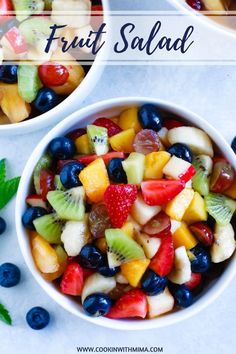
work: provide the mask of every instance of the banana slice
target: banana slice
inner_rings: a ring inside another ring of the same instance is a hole
[[[65,251],[67,252],[68,256],[75,257],[75,256],[79,255],[80,252],[83,246],[89,242],[90,238],[90,236],[87,225],[85,221],[71,221],[67,222],[61,236],[61,239],[64,244]]]
[[[184,126],[182,127],[174,128],[168,131],[168,139],[171,145],[175,144],[176,143],[182,143],[187,145],[192,149],[193,153],[198,155],[201,154],[205,154],[211,157],[214,155],[212,143],[209,137],[203,130],[194,127],[190,127]]]
[[[52,13],[51,17],[54,22],[60,25],[64,25],[66,24],[70,27],[76,28],[80,28],[89,25],[90,21],[91,9],[91,0],[54,0],[52,3]],[[68,13],[68,15],[65,14]]]
[[[85,282],[82,293],[81,297],[82,303],[83,303],[87,296],[91,295],[91,294],[100,292],[103,293],[107,294],[108,293],[115,288],[116,284],[115,277],[105,277],[97,273],[95,273],[88,277]]]
[[[213,11],[224,11],[228,10],[229,6],[230,5],[232,1],[230,0],[202,0],[202,2],[206,10]]]
[[[236,244],[234,236],[234,231],[232,225],[230,224],[223,226],[216,224],[214,236],[214,242],[212,246],[211,247],[210,253],[211,255],[211,259],[213,263],[218,263],[222,262],[231,257],[231,256],[235,250],[236,246]]]
[[[148,317],[150,318],[154,318],[168,312],[172,310],[174,306],[174,299],[170,292],[168,288],[166,287],[164,291],[160,294],[153,296],[147,296],[148,308]]]
[[[184,283],[189,281],[191,277],[191,264],[188,257],[186,249],[183,245],[175,250],[175,268],[168,276],[169,280],[176,284],[180,284],[178,285],[184,284]]]

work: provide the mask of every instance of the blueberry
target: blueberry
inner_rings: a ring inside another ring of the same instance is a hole
[[[112,159],[111,159],[108,165],[108,174],[110,178],[113,182],[120,183],[127,183],[127,177],[122,165],[122,161],[125,159],[119,158],[114,158]]]
[[[106,277],[112,277],[119,272],[119,267],[109,268],[108,262],[106,257],[105,259],[104,257],[103,263],[97,268],[97,272]]]
[[[81,250],[79,256],[79,262],[82,267],[94,269],[98,268],[103,262],[103,256],[99,249],[93,245],[91,244],[86,244]]]
[[[48,312],[48,311],[41,307],[35,307],[28,311],[28,312],[26,315],[26,320],[28,324],[32,329],[36,330],[40,330],[44,328],[49,324],[50,320],[50,316]]]
[[[235,154],[236,154],[236,137],[235,137],[232,142],[231,145],[232,148]]]
[[[167,150],[170,154],[182,159],[190,163],[192,163],[193,157],[192,151],[190,149],[187,145],[180,143],[176,143],[168,148]]]
[[[0,68],[0,81],[4,82],[5,83],[12,84],[17,83],[17,68],[19,68],[15,65],[1,65]]]
[[[70,139],[65,137],[57,137],[52,140],[49,145],[49,150],[53,158],[64,160],[72,158],[75,153],[76,149],[74,142]]]
[[[192,305],[193,301],[193,297],[192,293],[185,285],[181,285],[171,284],[169,287],[171,292],[175,299],[178,306],[185,308],[186,308]]]
[[[147,295],[151,296],[156,295],[164,291],[164,290],[167,285],[167,278],[165,277],[161,277],[151,270],[147,270],[142,278],[141,282],[141,286],[143,290]]]
[[[83,307],[86,313],[91,316],[97,317],[106,315],[109,311],[112,305],[112,301],[108,295],[101,293],[95,293],[93,294],[92,294],[87,297],[86,298],[83,303]]]
[[[154,105],[150,104],[144,104],[144,105],[140,107],[138,114],[138,118],[142,128],[147,129],[152,129],[156,131],[157,131],[161,130],[162,126],[162,122],[163,120],[161,114],[158,109]]]
[[[85,166],[79,162],[70,162],[65,165],[64,166],[60,173],[60,178],[61,182],[65,188],[69,189],[75,187],[82,185],[79,179],[79,174],[83,169]]]
[[[35,228],[33,222],[34,220],[47,214],[47,212],[44,208],[40,207],[31,207],[27,209],[23,215],[22,220],[23,225],[27,228],[31,230],[35,230]]]
[[[38,92],[35,100],[34,103],[35,108],[41,113],[44,113],[50,110],[56,106],[58,103],[59,105],[59,98],[58,96],[52,89],[48,88],[41,88]]]
[[[4,233],[6,229],[6,223],[4,219],[0,217],[0,235]]]
[[[206,272],[209,268],[211,264],[211,261],[209,253],[204,249],[198,246],[196,246],[190,250],[190,254],[191,268],[192,272],[197,273],[202,273]],[[191,254],[192,252],[192,256]]]
[[[19,283],[21,275],[19,268],[15,265],[11,263],[5,263],[0,266],[0,286],[7,288],[13,287],[17,285]]]

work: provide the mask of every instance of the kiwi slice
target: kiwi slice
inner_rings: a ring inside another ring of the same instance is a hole
[[[27,43],[31,45],[36,47],[38,49],[42,50],[42,42],[45,50],[46,44],[46,39],[50,36],[51,32],[50,26],[54,25],[53,24],[48,18],[42,17],[34,17],[26,20],[20,24],[19,29],[24,38]]]
[[[133,184],[140,185],[143,179],[144,171],[145,156],[142,153],[132,152],[127,159],[122,162],[122,165],[125,172],[126,172],[128,183]]]
[[[43,0],[12,0],[13,6],[16,13],[16,18],[20,21],[22,21],[27,18],[32,14],[34,13],[41,12],[43,9],[44,11],[44,5],[45,5]]]
[[[215,219],[216,223],[222,226],[224,226],[230,223],[232,217],[236,209],[236,201],[233,200],[220,194],[214,193],[209,193],[205,198],[206,206],[208,213]]]
[[[199,155],[194,157],[193,163],[192,163],[196,171],[196,173],[192,179],[193,189],[199,193],[200,194],[204,196],[208,195],[209,191],[210,179],[209,177],[212,171],[212,160],[209,156],[205,155]]]
[[[101,127],[94,125],[88,125],[87,127],[87,131],[89,142],[90,145],[94,153],[96,153],[98,156],[106,154],[109,150],[108,137],[108,133],[106,128]]]
[[[84,187],[77,187],[66,191],[52,191],[47,194],[47,198],[50,204],[56,212],[60,218],[64,220],[79,221],[83,220],[85,216],[85,204],[84,200],[85,196]]]
[[[34,220],[33,223],[37,232],[50,243],[56,244],[60,244],[61,242],[62,226],[62,222],[61,222],[56,214],[48,214]]]
[[[55,175],[54,179],[54,183],[55,189],[61,191],[65,191],[65,189],[61,182],[60,177],[60,175]]]
[[[20,65],[18,68],[17,74],[18,82],[18,90],[21,97],[28,103],[30,103],[34,101],[40,88],[42,87],[42,84],[39,78],[38,71],[38,67],[34,65]]]
[[[33,176],[34,185],[36,193],[40,195],[41,194],[40,189],[40,174],[41,170],[45,169],[49,169],[51,167],[52,161],[51,157],[47,154],[44,154],[40,159],[36,165],[34,169]]]
[[[136,242],[128,236],[120,229],[107,229],[105,232],[105,236],[108,247],[107,253],[109,266],[111,268],[119,266],[123,263],[126,263],[131,261],[145,258],[144,252],[141,246]]]

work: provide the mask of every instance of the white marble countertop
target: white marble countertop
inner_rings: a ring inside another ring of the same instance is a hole
[[[180,324],[162,329],[139,332],[119,332],[97,327],[79,319],[68,313],[51,300],[38,285],[25,265],[18,246],[14,224],[14,201],[3,211],[2,216],[8,221],[8,231],[0,238],[0,263],[9,261],[18,265],[22,272],[22,281],[17,287],[10,289],[0,288],[0,300],[9,308],[15,325],[11,328],[0,323],[0,354],[31,354],[36,353],[53,354],[74,354],[77,346],[163,346],[165,354],[178,354],[182,353],[195,354],[201,353],[214,354],[234,354],[236,345],[235,327],[236,321],[236,304],[235,300],[236,284],[235,279],[218,300],[198,315]],[[201,115],[220,131],[229,142],[235,134],[235,100],[234,102],[236,75],[236,67],[141,67],[107,67],[92,95],[88,97],[84,105],[110,97],[133,95],[142,95],[156,97],[174,102],[184,106]],[[20,175],[27,160],[35,146],[49,129],[23,136],[1,138],[0,145],[0,155],[7,158],[9,176]],[[52,319],[51,324],[44,330],[36,332],[30,329],[25,322],[25,314],[32,307],[38,305],[47,308],[50,312]],[[164,9],[169,7],[164,0],[111,0],[113,8],[120,9],[128,8],[149,9]]]

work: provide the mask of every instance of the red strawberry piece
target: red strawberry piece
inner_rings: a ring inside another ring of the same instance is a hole
[[[189,227],[192,232],[198,240],[201,243],[206,246],[210,246],[213,244],[214,240],[214,236],[212,231],[208,225],[204,223],[200,222],[198,222],[193,224]]]
[[[170,234],[171,224],[170,218],[168,215],[163,212],[160,212],[160,213],[153,217],[143,228],[143,232],[148,235],[152,237],[162,238]]]
[[[51,171],[47,170],[41,170],[40,175],[40,192],[43,199],[43,200],[47,200],[46,199],[48,192],[54,190],[54,175]]]
[[[115,319],[124,318],[138,317],[145,318],[147,313],[148,308],[146,296],[145,295],[141,290],[137,289],[134,289],[129,291],[120,298],[112,307],[106,317]]]
[[[101,157],[106,165],[110,162],[111,159],[116,158],[125,158],[125,154],[122,152],[117,152],[113,151],[115,152],[110,152],[104,155],[98,156]],[[97,159],[97,155],[86,155],[84,156],[78,157],[78,161],[85,165],[87,165],[91,163],[92,162]]]
[[[121,132],[122,130],[118,125],[111,120],[107,118],[98,118],[98,119],[94,121],[93,125],[94,125],[106,128],[108,131],[108,136],[111,137]]]
[[[72,162],[76,162],[78,160],[58,160],[57,165],[57,172],[60,173],[63,167],[68,163]]]
[[[164,119],[164,121],[163,126],[167,128],[169,130],[175,128],[180,127],[184,125],[183,123],[177,120],[169,118],[168,118]]]
[[[174,261],[174,248],[173,241],[171,233],[168,233],[170,234],[162,239],[161,240],[161,244],[155,256],[153,257],[149,266],[152,270],[161,276],[165,276],[170,273],[172,269]]]
[[[145,203],[152,206],[155,205],[161,205],[166,203],[173,199],[176,196],[184,189],[185,185],[186,184],[182,181],[174,180],[155,180],[151,181],[146,181],[141,183],[141,187],[142,193]]]
[[[61,291],[65,294],[74,296],[78,296],[82,294],[81,293],[83,288],[84,281],[83,274],[83,270],[79,264],[77,263],[70,263],[67,267],[63,275],[62,281],[61,281],[60,285]]]
[[[5,32],[5,36],[8,41],[16,54],[21,54],[26,52],[27,50],[27,46],[25,40],[20,31],[17,27],[12,27],[6,34]]]
[[[33,195],[29,195],[26,199],[26,203],[31,206],[34,207],[41,207],[47,209],[47,207],[46,203],[43,199],[42,196],[35,194]]]
[[[69,138],[74,141],[75,140],[81,136],[86,134],[86,129],[80,128],[78,129],[71,131],[73,132],[68,133],[66,137]]]
[[[113,226],[119,228],[123,226],[128,217],[131,208],[135,201],[137,197],[137,189],[136,185],[128,184],[122,184],[118,185],[110,185],[106,190],[104,196],[104,200],[111,222]]]
[[[196,173],[196,172],[195,168],[191,165],[186,172],[180,175],[179,174],[179,179],[183,182],[187,183]]]
[[[191,290],[198,286],[200,283],[202,278],[202,274],[200,273],[193,273],[191,274],[191,278],[186,284],[185,282],[185,286],[187,286],[189,290]]]

